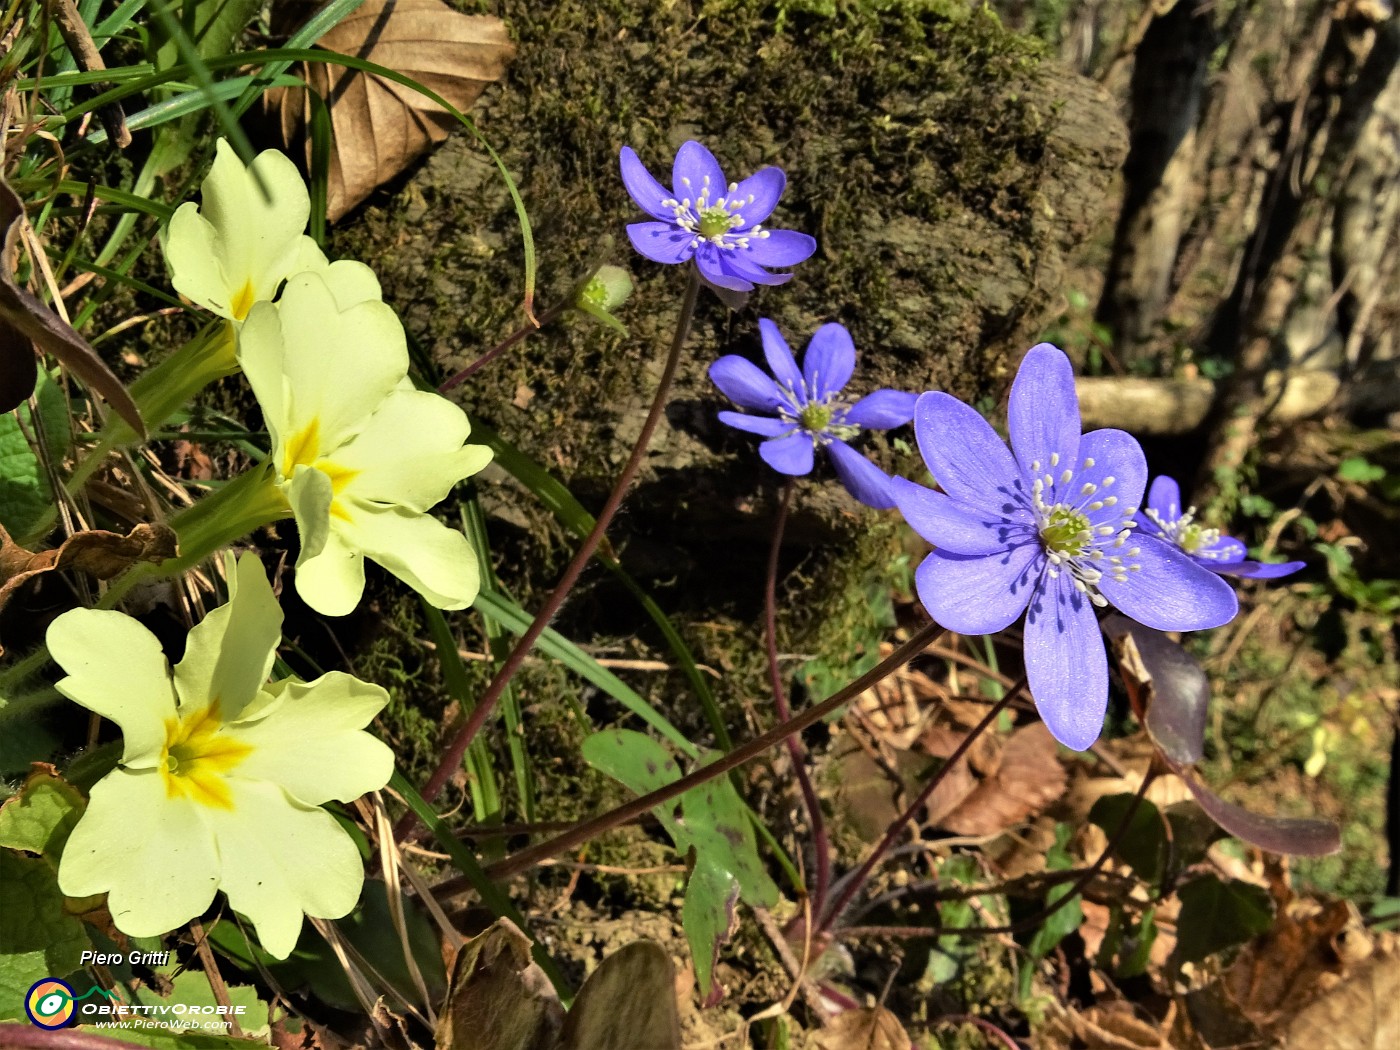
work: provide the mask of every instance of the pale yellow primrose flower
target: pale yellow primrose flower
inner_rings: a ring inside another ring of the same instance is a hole
[[[314,240],[305,235],[310,213],[309,192],[293,162],[278,150],[264,151],[246,168],[225,139],[216,143],[216,158],[201,188],[202,205],[187,202],[178,208],[168,224],[164,247],[173,286],[189,300],[234,323],[242,322],[254,303],[272,299],[283,280],[305,270],[324,270],[330,265]]]
[[[466,537],[427,514],[460,480],[483,469],[492,457],[485,446],[464,444],[471,430],[464,411],[438,394],[414,389],[407,379],[408,357],[403,327],[389,306],[365,297],[368,289],[356,280],[308,272],[290,278],[277,304],[259,303],[251,310],[240,334],[240,364],[260,403],[272,440],[276,484],[284,492],[296,520],[302,544],[295,580],[299,595],[313,608],[329,616],[352,612],[364,591],[364,557],[377,562],[441,609],[465,609],[476,597],[479,585],[477,556]]]
[[[336,671],[306,683],[289,679],[267,684],[283,616],[258,560],[245,555],[230,576],[230,599],[189,632],[184,658],[171,670],[156,637],[136,620],[116,611],[72,610],[55,619],[46,636],[51,654],[68,675],[56,685],[61,694],[115,722],[124,733],[121,764],[93,787],[87,808],[64,847],[58,885],[71,898],[106,893],[114,924],[130,936],[155,936],[176,929],[205,911],[221,888],[232,907],[252,923],[264,948],[277,958],[287,958],[297,942],[304,915],[334,919],[348,914],[358,901],[364,876],[362,860],[351,837],[321,805],[332,799],[348,802],[387,784],[394,761],[389,748],[363,730],[389,699],[385,690]]]

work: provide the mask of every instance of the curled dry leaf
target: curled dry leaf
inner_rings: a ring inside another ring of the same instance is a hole
[[[640,941],[629,944],[604,960],[584,984],[566,1016],[543,971],[531,960],[531,943],[510,920],[500,919],[461,949],[453,965],[446,1003],[439,1015],[435,1037],[437,1050],[680,1050],[679,1012],[676,1000],[674,970],[668,954],[654,942]]]
[[[439,0],[369,0],[317,41],[320,48],[368,60],[406,75],[437,93],[460,111],[467,111],[487,85],[501,78],[514,51],[503,23],[495,17],[461,15]],[[456,121],[446,111],[416,90],[386,79],[328,63],[301,64],[299,73],[328,107],[334,137],[328,177],[327,218],[335,221],[445,137]],[[265,103],[277,116],[289,150],[302,138],[310,113],[310,100],[303,88],[269,90]]]
[[[33,347],[49,353],[93,391],[102,396],[137,435],[144,437],[145,431],[138,410],[129,393],[83,337],[42,303],[33,293],[15,283],[13,269],[25,206],[9,184],[0,179],[0,227],[5,231],[0,256],[0,371],[6,381],[0,389],[4,412],[13,409],[34,390]]]
[[[113,532],[94,530],[74,534],[53,550],[32,552],[16,544],[5,529],[0,525],[0,610],[5,606],[19,587],[34,576],[56,569],[76,569],[100,579],[111,579],[138,561],[161,562],[177,555],[176,534],[167,525],[139,524],[125,536]]]
[[[1326,856],[1341,849],[1340,828],[1333,822],[1319,819],[1277,817],[1254,813],[1219,797],[1194,775],[1193,767],[1203,754],[1209,686],[1203,670],[1184,648],[1163,634],[1115,614],[1105,619],[1104,628],[1114,642],[1114,651],[1131,701],[1165,764],[1182,778],[1202,808],[1225,832],[1269,852],[1298,856]]]
[[[894,1014],[882,1007],[846,1010],[831,1020],[825,1028],[810,1037],[810,1042],[821,1050],[909,1050],[914,1044]]]

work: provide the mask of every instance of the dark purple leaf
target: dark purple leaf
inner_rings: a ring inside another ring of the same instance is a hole
[[[10,268],[15,256],[15,245],[24,211],[23,202],[9,185],[0,178],[0,227],[3,231],[3,250],[0,254],[0,324],[12,330],[0,344],[9,359],[0,371],[17,374],[24,367],[17,356],[29,352],[26,340],[52,355],[91,390],[101,395],[138,436],[145,438],[145,429],[134,401],[120,381],[82,336],[30,292],[16,283]],[[20,400],[33,390],[32,379]]]
[[[1144,725],[1154,742],[1169,759],[1184,766],[1194,765],[1203,755],[1207,708],[1210,697],[1209,683],[1204,671],[1191,655],[1164,634],[1117,614],[1112,614],[1103,619],[1103,629],[1113,641],[1121,669],[1129,688],[1145,707]],[[1130,636],[1135,655],[1124,640]]]
[[[1221,798],[1197,780],[1190,770],[1178,768],[1177,772],[1183,779],[1201,807],[1220,827],[1235,837],[1269,852],[1294,856],[1318,857],[1335,853],[1341,849],[1340,831],[1336,824],[1322,819],[1273,817],[1254,813]]]

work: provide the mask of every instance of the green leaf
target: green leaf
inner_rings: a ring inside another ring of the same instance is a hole
[[[642,733],[623,729],[612,729],[595,733],[584,740],[581,750],[582,756],[590,765],[623,784],[637,795],[644,795],[680,779],[681,773],[675,758],[659,743]],[[684,833],[675,817],[676,803],[655,807],[652,811],[680,850]]]
[[[698,856],[712,858],[737,879],[743,900],[752,906],[771,908],[779,901],[779,890],[765,870],[758,852],[755,835],[744,804],[731,780],[726,777],[717,777],[680,796],[682,830],[688,845],[696,850]],[[720,758],[719,753],[707,753],[702,760],[702,766]]]
[[[175,1007],[183,1004],[189,1007],[215,1007],[220,1005],[203,970],[189,970],[174,974],[170,996],[160,996],[148,987],[139,987],[130,993],[134,1004],[155,1007],[144,1015],[178,1025],[188,1017],[197,1028],[188,1035],[206,1037],[211,1035],[210,1030],[197,1030],[202,1021],[219,1019],[214,1014],[172,1013],[167,1015],[160,1012],[161,1007]],[[227,990],[229,1005],[244,1008],[237,1018],[240,1028],[246,1036],[255,1037],[269,1032],[269,1013],[267,1004],[260,1001],[256,989],[250,986],[228,985]],[[176,1034],[172,1026],[165,1034],[172,1037]],[[127,1031],[123,1029],[120,1038],[127,1039]],[[227,1038],[214,1031],[217,1037]]]
[[[1213,875],[1208,875],[1181,886],[1178,892],[1181,908],[1177,923],[1177,944],[1172,957],[1173,969],[1187,962],[1197,962],[1216,952],[1241,943],[1269,929],[1273,920],[1273,907],[1268,893],[1262,888],[1236,880],[1224,881]]]
[[[0,522],[12,535],[23,536],[47,514],[52,501],[52,492],[45,472],[25,433],[35,433],[29,409],[26,404],[0,417]],[[68,410],[62,390],[41,369],[34,394],[39,407],[39,423],[52,462],[60,462],[69,444]]]
[[[1043,958],[1065,937],[1079,928],[1083,920],[1082,907],[1076,899],[1051,913],[1035,932],[1027,948],[1030,957],[1037,960]],[[1072,859],[1068,851],[1068,844],[1074,832],[1069,824],[1057,824],[1056,829],[1056,841],[1046,853],[1046,866],[1048,870],[1065,870],[1072,866]],[[1046,896],[1046,908],[1053,906],[1068,894],[1073,888],[1072,884],[1066,883],[1051,887]]]
[[[735,908],[741,892],[737,879],[712,857],[697,853],[696,861],[687,885],[682,911],[682,921],[691,953],[702,1001],[711,999],[713,971],[721,947],[728,940],[735,922]]]
[[[1113,852],[1136,873],[1138,877],[1152,887],[1158,887],[1164,877],[1169,847],[1161,814],[1155,805],[1145,799],[1137,802],[1129,818],[1128,814],[1137,797],[1133,792],[1099,798],[1089,812],[1089,820],[1103,829],[1106,835],[1113,839],[1128,816],[1129,824],[1118,841]]]
[[[1363,457],[1357,456],[1344,459],[1337,467],[1337,477],[1341,480],[1365,484],[1382,479],[1386,473],[1386,468],[1373,464]]]
[[[53,773],[41,768],[31,773],[17,793],[0,806],[0,845],[45,856],[52,862],[62,853],[63,846],[86,806],[86,801],[78,790]]]
[[[0,1019],[24,1017],[23,998],[33,984],[44,977],[67,975],[80,967],[82,951],[91,947],[82,922],[65,911],[63,895],[58,887],[55,872],[45,860],[0,849],[0,885],[5,886],[5,904],[0,909]]]

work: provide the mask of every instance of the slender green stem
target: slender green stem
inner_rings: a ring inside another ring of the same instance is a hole
[[[608,812],[580,823],[568,831],[542,843],[529,847],[487,867],[486,874],[496,880],[528,870],[540,861],[572,849],[620,825],[642,816],[652,809],[712,779],[725,774],[755,758],[793,734],[798,733],[826,717],[906,663],[944,633],[944,629],[931,621],[874,668],[839,690],[829,698],[747,742],[717,760],[661,788],[632,800]]]
[[[673,338],[652,404],[634,447],[592,529],[565,570],[559,582],[489,684],[464,724],[457,733],[422,793],[425,800],[432,801],[460,765],[464,754],[492,711],[507,685],[522,666],[527,655],[562,605],[595,552],[639,470],[662,414],[694,316],[700,286],[699,273],[692,268]],[[406,815],[397,829],[400,839],[411,826],[412,817]]]

